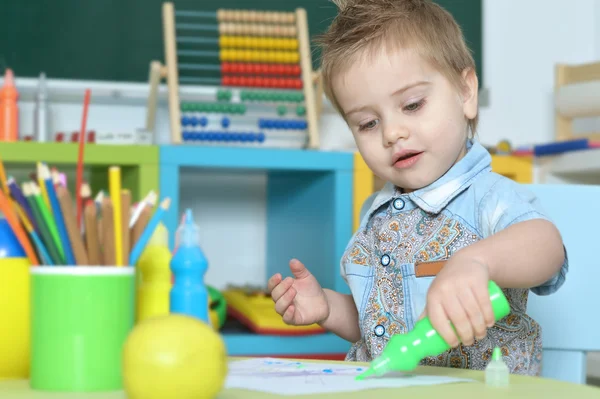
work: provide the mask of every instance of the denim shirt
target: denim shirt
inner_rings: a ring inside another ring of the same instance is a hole
[[[360,226],[350,241],[341,260],[341,274],[348,284],[358,311],[361,339],[352,346],[346,357],[349,361],[370,361],[381,353],[392,335],[406,333],[412,329],[425,306],[427,290],[446,260],[459,250],[519,222],[534,219],[549,219],[535,196],[523,186],[491,171],[491,157],[487,150],[477,142],[469,142],[467,154],[444,175],[429,186],[407,194],[389,183],[368,198],[363,206]],[[424,359],[420,364],[483,370],[490,359],[494,347],[499,346],[511,372],[517,374],[540,375],[542,349],[541,326],[525,313],[529,289],[503,289],[511,306],[511,313],[489,329],[486,337],[470,346],[461,345],[438,356]],[[548,281],[530,290],[539,295],[548,295],[556,291],[564,282],[568,267],[565,251],[565,262],[559,272]]]

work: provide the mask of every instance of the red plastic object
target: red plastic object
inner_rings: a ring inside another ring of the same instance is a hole
[[[261,75],[272,75],[295,76],[299,76],[301,72],[299,65],[276,64],[254,63],[225,62],[221,64],[221,74],[228,74]]]
[[[223,76],[221,82],[223,86],[259,87],[271,88],[300,89],[303,87],[302,80],[297,78],[275,78],[251,76],[250,77],[244,76]]]

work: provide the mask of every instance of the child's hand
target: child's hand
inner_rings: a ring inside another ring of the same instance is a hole
[[[290,261],[290,268],[295,278],[288,277],[282,281],[282,274],[276,274],[271,277],[268,282],[268,289],[275,304],[275,308],[278,314],[282,315],[284,323],[292,325],[309,325],[315,323],[321,322],[329,316],[329,307],[327,298],[322,288],[316,279],[300,261],[294,259]]]
[[[462,257],[456,255],[451,258],[433,281],[428,291],[427,298],[426,312],[433,326],[444,340],[452,347],[456,347],[460,342],[468,346],[474,344],[474,338],[479,340],[485,338],[488,328],[494,326],[495,320],[488,291],[489,270],[487,266],[474,259]],[[454,325],[456,333],[452,330],[449,320]]]

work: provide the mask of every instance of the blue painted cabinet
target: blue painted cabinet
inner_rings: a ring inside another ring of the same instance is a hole
[[[339,262],[352,233],[352,212],[354,155],[350,153],[279,149],[224,147],[160,146],[160,196],[172,198],[172,205],[165,222],[170,232],[174,232],[178,224],[178,220],[183,210],[179,208],[181,201],[181,170],[202,169],[203,173],[215,172],[215,179],[224,171],[239,172],[263,172],[266,177],[265,200],[266,204],[265,271],[264,281],[276,271],[289,276],[288,261],[293,257],[303,260],[324,287],[348,293],[347,285],[340,276]],[[233,356],[293,355],[345,353],[351,344],[331,334],[297,337],[288,337],[224,332],[228,353]],[[193,195],[203,196],[202,186]],[[170,234],[170,247],[174,245],[174,234]],[[224,214],[223,225],[229,223]]]

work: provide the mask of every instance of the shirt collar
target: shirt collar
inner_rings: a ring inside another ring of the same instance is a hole
[[[441,177],[430,185],[407,194],[402,194],[401,190],[396,187],[390,182],[386,183],[375,199],[368,212],[369,216],[375,210],[385,203],[393,199],[402,195],[407,195],[413,203],[427,213],[437,214],[445,208],[449,202],[470,186],[477,176],[483,172],[491,170],[491,155],[482,145],[477,142],[469,141],[467,144],[467,152],[463,158],[453,166]]]

